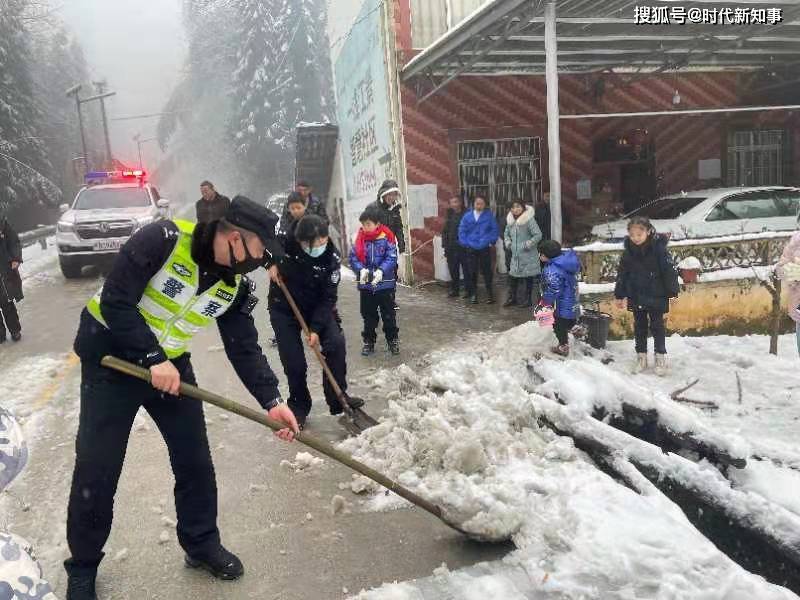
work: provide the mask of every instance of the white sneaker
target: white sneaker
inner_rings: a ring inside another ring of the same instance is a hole
[[[648,358],[646,353],[638,353],[635,361],[631,366],[631,372],[634,374],[638,374],[642,372],[648,368]]]
[[[667,356],[664,354],[655,354],[655,374],[660,377],[664,377],[668,373],[669,369],[667,361]]]

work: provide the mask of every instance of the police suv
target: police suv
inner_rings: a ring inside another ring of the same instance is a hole
[[[66,204],[61,205],[62,216],[57,224],[56,240],[61,270],[66,278],[80,278],[83,266],[108,263],[117,254],[124,243],[140,228],[155,221],[170,217],[169,200],[160,197],[157,189],[147,181],[145,172],[141,170],[86,173],[85,185],[78,193],[71,206]]]

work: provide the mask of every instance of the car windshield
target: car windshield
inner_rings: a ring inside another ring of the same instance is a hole
[[[646,217],[650,219],[675,219],[683,215],[707,199],[700,197],[678,197],[676,198],[665,198],[657,200],[630,213],[626,218],[637,216]]]
[[[78,210],[109,209],[118,208],[135,208],[152,206],[146,189],[138,187],[130,187],[128,188],[111,188],[95,189],[89,188],[80,193],[76,201],[74,208]]]

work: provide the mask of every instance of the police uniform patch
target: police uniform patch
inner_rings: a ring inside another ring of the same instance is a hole
[[[234,299],[234,295],[227,291],[222,289],[218,289],[216,292],[216,296],[228,302],[232,302]]]
[[[340,281],[341,276],[341,272],[339,270],[335,271],[331,274],[331,282],[334,284],[338,284]]]
[[[181,264],[176,262],[177,263],[173,263],[172,267],[174,271],[184,277],[192,277],[192,271],[185,266]]]

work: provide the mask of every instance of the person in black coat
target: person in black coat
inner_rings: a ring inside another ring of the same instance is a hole
[[[615,289],[618,306],[622,309],[627,299],[627,309],[633,313],[637,359],[632,370],[637,373],[647,368],[647,350],[648,330],[654,337],[656,374],[663,376],[667,371],[664,314],[669,311],[669,300],[678,296],[679,290],[678,274],[667,248],[667,238],[658,234],[648,219],[635,216],[628,224],[628,235],[624,243],[625,250],[620,261]]]
[[[442,243],[451,279],[449,297],[455,298],[459,297],[462,271],[466,275],[466,270],[464,250],[459,242],[458,235],[459,227],[465,211],[463,200],[459,197],[450,198],[445,225],[442,232]]]
[[[231,204],[230,198],[218,193],[211,182],[206,180],[200,184],[201,198],[196,204],[196,217],[198,223],[208,223],[220,220],[224,217]]]
[[[306,181],[302,180],[297,182],[294,192],[290,193],[287,199],[280,221],[279,231],[285,234],[293,222],[297,221],[306,214],[310,214],[317,215],[323,218],[326,222],[330,222],[327,211],[325,202],[317,196],[313,195],[311,185]],[[292,212],[292,204],[297,202],[300,198],[304,204],[303,214],[298,216],[298,212],[296,208]]]
[[[549,193],[545,193],[542,198],[537,201],[535,205],[535,215],[534,217],[542,234],[542,241],[551,240],[551,213],[549,203]]]
[[[377,199],[373,206],[378,209],[381,219],[381,223],[387,226],[395,236],[399,253],[404,253],[406,248],[403,223],[401,214],[400,191],[399,187],[396,181],[392,180],[385,180],[379,189]]]
[[[15,303],[23,299],[22,284],[19,268],[22,262],[22,250],[19,237],[3,215],[0,215],[0,343],[4,343],[6,339],[6,328],[11,335],[12,340],[17,341],[21,340],[21,326]]]
[[[302,429],[312,408],[312,400],[307,384],[307,365],[303,343],[301,325],[295,317],[287,299],[277,282],[280,278],[290,293],[309,328],[310,334],[305,341],[309,347],[319,347],[337,383],[344,392],[347,388],[346,371],[346,342],[335,312],[341,275],[341,258],[338,250],[330,240],[327,221],[317,215],[307,215],[294,225],[285,243],[285,255],[280,263],[269,265],[270,285],[268,304],[271,324],[276,337],[279,354],[289,385],[288,403]],[[344,412],[333,388],[323,374],[323,388],[326,402],[333,416]]]

